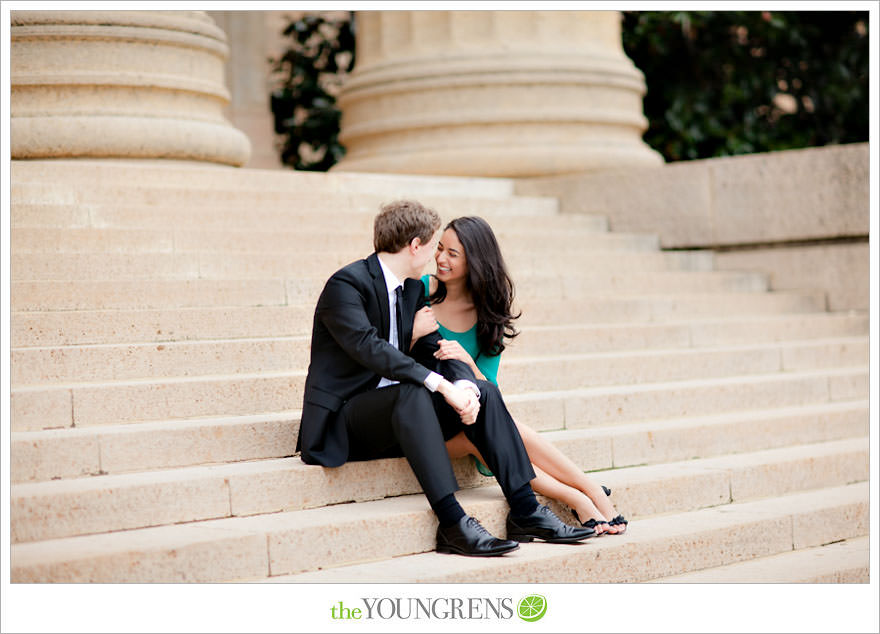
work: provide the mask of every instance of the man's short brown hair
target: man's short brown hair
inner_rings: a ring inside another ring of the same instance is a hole
[[[376,252],[396,253],[407,246],[414,238],[418,237],[422,243],[427,243],[441,226],[441,219],[437,212],[415,201],[407,200],[398,200],[382,206],[374,221],[374,247]]]

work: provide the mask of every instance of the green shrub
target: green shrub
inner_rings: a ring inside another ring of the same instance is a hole
[[[868,140],[868,12],[769,12],[624,12],[623,42],[626,53],[646,76],[647,94],[643,106],[650,125],[643,139],[669,161],[703,158],[862,141]]]
[[[326,171],[343,157],[345,150],[338,140],[340,125],[340,111],[336,104],[336,96],[341,83],[354,64],[354,38],[353,21],[350,13],[348,19],[330,19],[317,15],[308,15],[291,23],[284,31],[284,35],[292,40],[289,48],[279,60],[273,60],[273,69],[279,78],[279,87],[271,93],[270,102],[276,134],[281,135],[280,156],[283,163],[299,170]]]

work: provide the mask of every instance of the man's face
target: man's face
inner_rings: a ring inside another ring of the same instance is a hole
[[[420,278],[429,261],[433,259],[441,233],[442,232],[438,229],[427,243],[420,244],[416,247],[411,260],[411,278]]]

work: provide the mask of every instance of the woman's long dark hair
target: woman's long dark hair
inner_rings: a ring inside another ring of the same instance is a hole
[[[468,267],[466,287],[470,293],[477,313],[477,338],[481,353],[492,356],[500,354],[505,348],[504,338],[512,339],[520,333],[513,327],[513,320],[519,318],[521,313],[514,315],[511,311],[514,295],[514,286],[508,272],[496,238],[489,224],[480,217],[470,216],[453,219],[444,229],[453,229],[463,247]],[[431,303],[441,303],[446,297],[446,286],[439,279],[437,288],[430,298]]]

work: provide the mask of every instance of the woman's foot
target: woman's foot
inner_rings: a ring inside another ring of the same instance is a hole
[[[584,522],[581,521],[578,514],[575,510],[571,511],[577,521],[584,527],[594,529],[596,537],[608,533],[614,534],[612,529],[608,521],[604,519],[591,518]]]
[[[613,534],[622,534],[626,532],[628,524],[628,521],[622,515],[618,515],[610,521],[609,525],[614,532]]]

